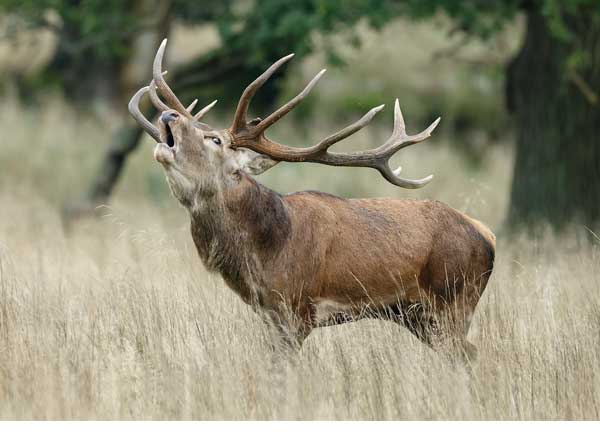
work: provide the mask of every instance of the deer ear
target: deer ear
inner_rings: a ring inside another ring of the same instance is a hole
[[[265,155],[253,151],[245,148],[238,148],[236,150],[239,167],[244,171],[252,175],[258,175],[263,173],[278,163],[278,162]]]

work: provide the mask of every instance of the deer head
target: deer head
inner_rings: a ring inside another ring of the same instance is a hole
[[[185,205],[189,205],[196,194],[207,196],[214,194],[224,187],[232,186],[239,182],[242,174],[260,174],[281,161],[292,162],[311,162],[337,166],[367,167],[377,169],[384,178],[393,184],[405,188],[420,188],[431,181],[433,175],[417,180],[406,179],[400,176],[401,167],[393,171],[389,166],[389,160],[398,150],[427,139],[438,124],[441,118],[436,119],[427,129],[416,135],[407,135],[402,114],[397,99],[395,103],[393,132],[386,142],[373,150],[345,153],[328,151],[331,146],[355,133],[370,123],[374,116],[383,109],[383,105],[373,108],[359,120],[308,148],[295,148],[269,140],[265,135],[266,130],[298,105],[311,91],[326,70],[320,71],[308,84],[302,92],[264,119],[258,118],[248,121],[247,114],[250,102],[255,93],[274,73],[278,68],[292,58],[293,54],[284,57],[276,62],[245,89],[239,101],[231,128],[217,130],[199,121],[215,104],[216,100],[192,116],[197,100],[187,107],[182,104],[164,80],[162,69],[162,63],[167,40],[165,39],[158,49],[153,66],[153,78],[150,85],[139,90],[130,101],[128,109],[144,130],[158,142],[154,152],[154,158],[164,166],[169,184],[175,196]],[[162,112],[158,120],[158,127],[146,119],[139,109],[139,102],[146,92],[158,110]],[[157,92],[161,94],[166,103],[160,99]]]
[[[198,194],[205,197],[217,193],[222,187],[234,185],[240,178],[240,173],[259,174],[272,166],[277,162],[264,155],[245,148],[232,148],[232,138],[228,130],[216,130],[199,120],[217,103],[216,99],[192,116],[197,99],[186,108],[177,98],[164,79],[165,72],[161,71],[166,43],[166,38],[158,49],[153,66],[153,78],[149,86],[142,88],[134,95],[129,104],[129,110],[144,130],[158,142],[154,151],[154,157],[164,168],[168,183],[175,197],[185,206],[191,205]],[[147,120],[139,110],[139,103],[142,97],[147,92],[153,104],[161,112],[156,126]],[[161,100],[157,92],[161,94],[166,103]]]

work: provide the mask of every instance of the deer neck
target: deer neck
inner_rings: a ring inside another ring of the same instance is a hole
[[[192,236],[200,257],[207,269],[219,272],[231,288],[237,291],[248,302],[261,291],[264,285],[262,275],[264,267],[272,263],[284,246],[290,234],[291,226],[289,215],[282,197],[277,193],[261,185],[247,175],[243,175],[238,185],[220,191],[196,204],[196,208],[190,212]]]

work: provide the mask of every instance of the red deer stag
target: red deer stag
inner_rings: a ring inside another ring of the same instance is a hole
[[[264,132],[299,104],[308,94],[325,71],[319,72],[300,94],[265,118],[247,119],[248,106],[255,93],[279,67],[294,55],[289,55],[276,62],[245,89],[240,99],[230,128],[218,130],[198,121],[215,105],[215,101],[193,115],[192,110],[197,101],[185,108],[163,79],[162,62],[167,40],[158,49],[153,66],[153,81],[134,95],[128,108],[137,121],[158,143],[154,151],[154,158],[162,164],[172,193],[189,212],[192,236],[199,255],[207,269],[220,273],[229,287],[277,328],[287,343],[300,344],[313,328],[373,316],[400,322],[425,343],[436,346],[439,341],[457,343],[463,355],[474,348],[466,340],[470,319],[491,274],[495,250],[495,236],[483,224],[437,201],[382,199],[347,199],[312,191],[281,195],[259,184],[250,176],[262,173],[279,162],[311,162],[329,165],[374,168],[392,184],[405,188],[419,188],[431,181],[432,175],[420,180],[410,180],[400,176],[400,169],[391,170],[388,161],[400,149],[427,139],[438,123],[439,118],[418,135],[407,135],[402,114],[396,99],[393,133],[384,144],[368,152],[329,152],[330,147],[366,126],[384,106],[375,107],[354,123],[308,148],[294,148],[268,139]],[[146,92],[161,114],[155,127],[138,109],[140,100]]]

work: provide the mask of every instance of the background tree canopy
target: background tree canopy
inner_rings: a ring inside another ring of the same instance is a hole
[[[218,94],[224,102],[233,103],[245,85],[274,60],[292,51],[299,59],[315,51],[315,37],[320,35],[330,62],[344,63],[343,55],[337,50],[334,35],[359,45],[356,29],[360,22],[378,30],[399,16],[426,21],[441,14],[451,18],[456,32],[482,39],[489,38],[522,13],[526,18],[525,37],[519,53],[505,68],[506,104],[513,117],[516,143],[516,157],[508,223],[513,229],[548,222],[559,229],[574,220],[591,226],[600,223],[600,149],[600,115],[598,100],[600,85],[600,2],[593,0],[506,0],[500,1],[458,0],[267,0],[169,1],[147,0],[1,0],[0,9],[18,19],[11,22],[9,36],[24,28],[47,28],[58,34],[58,44],[52,60],[41,72],[20,82],[24,98],[48,87],[59,88],[74,105],[83,106],[90,98],[107,100],[120,111],[133,90],[148,78],[132,75],[132,63],[141,63],[148,75],[152,51],[143,52],[142,47],[154,46],[171,31],[171,23],[214,24],[218,30],[221,45],[173,71],[169,80],[187,101],[196,96],[205,101]],[[127,155],[138,143],[141,131],[128,120],[115,134],[106,159],[86,198],[89,207],[100,203],[109,196]],[[285,72],[260,95],[259,107],[270,107],[280,93]]]

